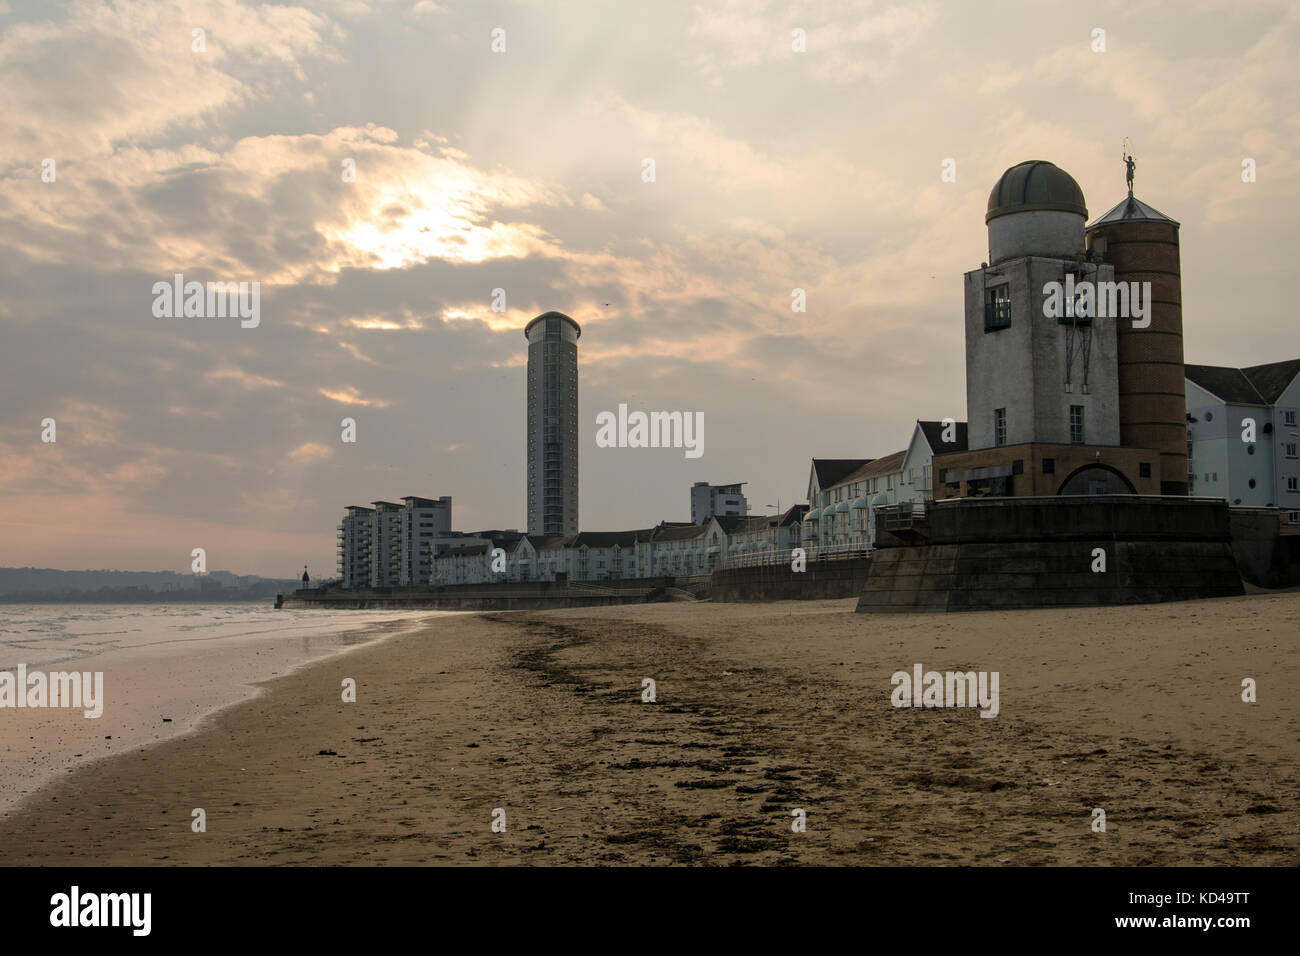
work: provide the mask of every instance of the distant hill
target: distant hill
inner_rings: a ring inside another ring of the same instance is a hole
[[[293,579],[273,579],[218,570],[203,575],[183,574],[171,571],[145,572],[106,570],[65,570],[27,567],[23,568],[0,568],[0,602],[10,603],[45,602],[93,602],[110,603],[262,600],[298,588],[300,581]]]

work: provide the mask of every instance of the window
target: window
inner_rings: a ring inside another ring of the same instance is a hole
[[[1000,446],[1005,445],[1007,440],[1006,425],[1006,408],[999,408],[994,411],[995,420],[994,424],[995,438],[995,445]]]
[[[1297,423],[1297,412],[1294,410],[1288,410],[1283,412],[1283,417],[1284,425],[1289,426],[1295,426]]]
[[[1284,445],[1285,453],[1285,457],[1294,459],[1297,458],[1297,443],[1288,443]]]
[[[1084,406],[1072,405],[1070,408],[1070,440],[1072,444],[1084,444]]]
[[[1076,286],[1076,291],[1072,300],[1065,302],[1061,314],[1058,318],[1058,323],[1065,325],[1073,324],[1090,325],[1092,315],[1098,308],[1096,300],[1090,304],[1083,302],[1084,291],[1082,286],[1083,276],[1078,273],[1074,273]],[[1128,307],[1128,289],[1123,285],[1118,285],[1118,299],[1116,303],[1117,308],[1123,310],[1115,313],[1119,315],[1126,315]],[[1067,280],[1063,278],[1060,283],[1064,286]]]
[[[1042,458],[1042,474],[1055,474],[1055,458]]]
[[[1011,303],[1009,286],[1001,285],[988,290],[985,305],[985,332],[995,331],[1008,328],[1011,323]]]
[[[1141,462],[1139,465],[1139,476],[1143,478],[1151,478],[1151,464],[1146,462]]]
[[[1293,476],[1286,479],[1288,492],[1295,492],[1300,491],[1300,477],[1295,477]]]

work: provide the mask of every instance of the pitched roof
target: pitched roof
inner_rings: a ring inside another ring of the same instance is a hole
[[[779,517],[778,526],[786,526],[796,522],[800,522],[810,509],[809,504],[795,504],[788,509]]]
[[[742,527],[746,521],[750,520],[747,516],[731,515],[714,515],[712,520],[716,520],[723,530],[729,534],[733,533],[738,528]]]
[[[1284,391],[1300,372],[1300,358],[1246,368],[1241,371],[1247,376],[1263,398],[1270,404],[1274,404]]]
[[[730,534],[750,534],[778,527],[782,515],[763,515],[757,516],[735,517],[731,527],[724,528]]]
[[[1224,367],[1192,365],[1185,365],[1185,377],[1221,400],[1228,403],[1265,404],[1265,401],[1254,384],[1240,369]]]
[[[955,441],[949,442],[943,442],[942,437],[945,427],[943,421],[924,421],[918,420],[917,424],[921,429],[932,452],[944,454],[968,450],[968,422],[955,422]]]
[[[811,463],[820,488],[825,489],[838,483],[850,473],[873,460],[871,459],[818,459],[814,458]]]
[[[581,532],[572,539],[570,546],[576,548],[584,546],[591,548],[606,548],[618,545],[626,548],[635,545],[637,531],[627,531],[599,532]]]
[[[1097,226],[1120,221],[1151,221],[1166,222],[1178,227],[1179,223],[1145,203],[1130,195],[1086,227],[1089,231]]]
[[[567,536],[561,535],[530,535],[528,537],[531,544],[537,552],[557,550],[563,549],[571,539]]]
[[[480,555],[488,553],[490,547],[486,544],[478,544],[457,548],[444,550],[434,555],[434,560],[441,560],[455,558],[470,555]]]
[[[687,540],[703,536],[708,525],[685,525],[668,527],[662,526],[656,529],[653,540],[659,541],[664,540]]]
[[[867,478],[890,474],[900,470],[906,455],[906,450],[896,452],[874,461],[866,467],[858,477]]]

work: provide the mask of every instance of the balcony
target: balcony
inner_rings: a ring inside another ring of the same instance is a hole
[[[999,298],[985,304],[985,332],[1000,330],[1009,328],[1011,324],[1011,303],[1009,298]]]

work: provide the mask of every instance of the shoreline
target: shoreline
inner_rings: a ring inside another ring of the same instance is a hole
[[[1300,855],[1300,713],[1287,689],[1300,679],[1300,594],[1285,594],[1142,606],[882,617],[852,614],[853,599],[756,605],[664,604],[578,610],[457,615],[315,662],[265,682],[268,692],[225,710],[196,731],[70,774],[0,821],[0,864],[210,865],[787,864],[814,865],[1294,865]],[[1001,713],[990,721],[969,709],[911,710],[890,707],[890,673],[917,663],[940,670],[987,669],[1001,672]],[[1259,679],[1259,702],[1239,701],[1241,674]],[[358,703],[342,704],[337,690],[346,675],[357,680]],[[190,830],[190,811],[201,806],[208,816],[206,833]],[[1107,809],[1108,832],[1091,830],[1094,807]],[[806,810],[807,832],[791,832],[791,810]],[[640,700],[645,677],[658,682],[653,706]],[[507,812],[507,832],[490,829],[497,807]]]
[[[17,811],[35,794],[68,774],[123,754],[198,732],[217,714],[266,692],[266,684],[278,676],[429,623],[438,612],[409,613],[396,618],[391,611],[381,620],[322,621],[307,627],[296,621],[269,628],[235,621],[239,629],[214,635],[190,634],[191,627],[182,627],[140,642],[48,660],[28,667],[28,672],[103,671],[105,685],[114,688],[100,717],[87,719],[77,708],[6,708],[0,715],[6,721],[0,765],[0,820]],[[92,632],[83,643],[92,643],[102,632]],[[114,630],[112,637],[134,632]]]

